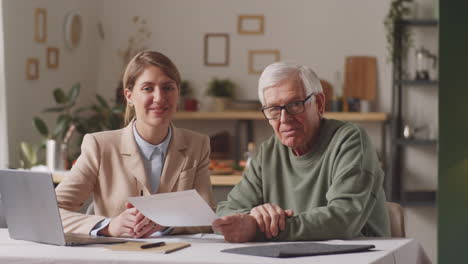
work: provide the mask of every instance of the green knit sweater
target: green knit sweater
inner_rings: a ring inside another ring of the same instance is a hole
[[[335,120],[322,119],[319,138],[310,152],[302,156],[295,156],[290,148],[286,147],[274,135],[261,145],[257,154],[252,160],[240,183],[235,186],[229,194],[227,200],[218,204],[217,215],[224,216],[239,213],[248,213],[252,208],[265,203],[277,204],[284,209],[293,209],[295,215],[287,219],[286,229],[271,240],[282,241],[308,240],[349,239],[360,236],[390,236],[389,219],[383,187],[384,174],[381,168],[375,151],[368,136],[363,129],[354,124]],[[263,233],[257,232],[256,240],[265,240]]]

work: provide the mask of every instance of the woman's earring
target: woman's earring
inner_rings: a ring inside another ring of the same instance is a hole
[[[132,101],[128,101],[128,105],[131,106],[133,106],[133,102]]]

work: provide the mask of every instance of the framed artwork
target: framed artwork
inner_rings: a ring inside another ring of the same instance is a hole
[[[207,66],[227,66],[229,63],[229,35],[226,33],[206,33],[204,39],[204,64]]]
[[[73,49],[78,47],[80,43],[82,34],[82,21],[81,17],[78,13],[72,12],[71,12],[66,15],[65,20],[64,28],[65,38],[65,44],[68,49]]]
[[[43,43],[46,42],[47,38],[47,13],[46,9],[42,8],[36,8],[34,14],[35,20],[35,33],[34,37],[35,41],[39,43]]]
[[[35,58],[28,58],[26,64],[26,79],[29,80],[37,80],[39,77],[39,59]]]
[[[58,68],[59,64],[59,49],[55,47],[48,47],[47,50],[46,59],[47,57],[47,67],[51,69],[55,69]]]
[[[238,18],[238,34],[260,35],[264,34],[264,16],[262,15],[239,15]]]
[[[249,65],[248,66],[249,74],[261,74],[264,68],[268,66],[270,64],[276,62],[280,60],[280,51],[278,50],[250,50],[249,53],[248,57],[248,61]]]

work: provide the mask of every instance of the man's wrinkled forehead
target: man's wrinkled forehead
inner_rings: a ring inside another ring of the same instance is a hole
[[[281,81],[275,85],[268,87],[263,90],[264,95],[265,105],[268,105],[274,102],[287,100],[291,100],[302,99],[305,93],[304,88],[302,82],[299,78],[288,78],[290,79],[285,79]],[[286,97],[288,98],[281,98]]]

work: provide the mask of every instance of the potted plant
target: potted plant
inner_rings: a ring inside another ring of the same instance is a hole
[[[68,166],[68,143],[81,120],[79,114],[87,109],[83,107],[75,110],[73,110],[80,92],[80,84],[76,83],[67,94],[60,88],[56,88],[53,92],[54,99],[57,104],[57,106],[45,109],[44,112],[53,113],[58,113],[56,125],[54,130],[50,131],[44,120],[38,117],[33,117],[33,123],[38,132],[44,137],[44,140],[39,147],[35,147],[32,145],[28,148],[27,144],[22,143],[21,151],[24,157],[34,157],[30,155],[33,151],[37,152],[42,146],[46,146],[46,163],[50,170],[61,169],[66,169]]]
[[[215,111],[222,111],[226,110],[229,106],[229,104],[233,97],[234,93],[235,84],[231,80],[227,79],[221,79],[213,78],[209,83],[208,88],[206,94],[214,98],[214,107]]]
[[[38,144],[33,143],[21,142],[20,145],[20,168],[25,169],[29,169],[40,164],[39,155],[39,151],[45,147],[45,144],[42,142]]]
[[[403,58],[405,57],[409,47],[411,43],[411,36],[410,31],[408,31],[406,27],[401,27],[401,32],[397,32],[401,35],[401,45],[395,45],[395,23],[409,16],[411,12],[411,5],[413,4],[413,0],[392,0],[390,5],[390,9],[384,21],[384,25],[386,30],[387,48],[389,53],[388,56],[388,61],[393,61],[394,58],[402,57]]]
[[[124,120],[125,104],[121,104],[117,102],[112,106],[100,95],[96,94],[97,103],[85,108],[88,112],[86,117],[77,117],[79,121],[77,123],[77,130],[83,135],[87,133],[97,132],[107,130],[113,130],[122,128],[124,124]]]
[[[180,101],[181,99],[180,105],[180,109],[184,110],[185,111],[197,111],[198,105],[198,103],[196,99],[192,97],[193,95],[193,91],[190,84],[187,80],[183,80],[181,83],[180,94]]]

